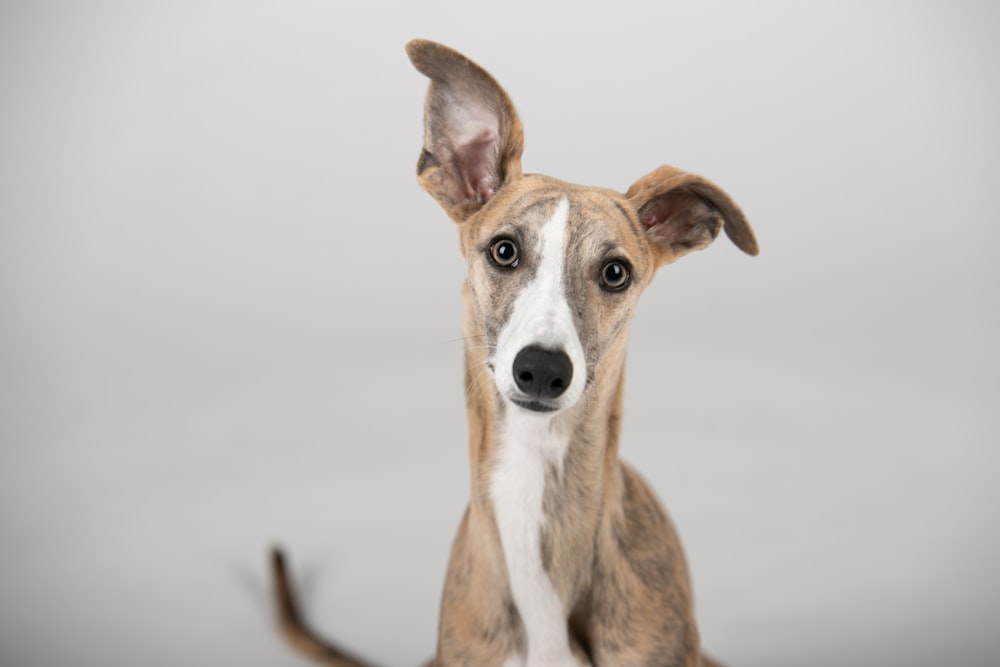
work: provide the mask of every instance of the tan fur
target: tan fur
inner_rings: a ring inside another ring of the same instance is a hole
[[[563,197],[568,203],[565,288],[587,364],[587,385],[579,401],[553,414],[548,428],[569,438],[561,471],[554,466],[545,473],[540,561],[563,606],[572,654],[583,665],[626,667],[715,665],[701,656],[686,562],[673,525],[645,481],[618,459],[625,358],[629,324],[637,299],[657,268],[710,243],[723,227],[733,242],[749,254],[757,254],[756,240],[742,212],[723,191],[704,179],[664,166],[639,179],[626,194],[568,184],[549,177],[521,174],[523,132],[512,103],[491,76],[463,56],[435,43],[416,41],[407,46],[415,66],[432,79],[425,108],[425,146],[418,165],[419,180],[458,225],[461,249],[470,267],[463,298],[471,499],[454,541],[442,599],[437,653],[433,662],[437,667],[523,665],[542,667],[527,654],[525,629],[513,598],[489,485],[499,446],[498,426],[507,410],[519,410],[497,392],[490,363],[498,332],[537,262],[529,243]],[[317,639],[299,619],[280,555],[274,560],[282,623],[285,633],[311,656],[338,665],[364,665]],[[522,262],[515,271],[498,271],[486,258],[492,240],[506,236],[524,240]],[[599,283],[600,266],[610,258],[627,260],[633,282],[621,291],[604,290]]]

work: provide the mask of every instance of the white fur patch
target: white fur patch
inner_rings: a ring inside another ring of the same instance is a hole
[[[567,354],[573,366],[573,375],[570,385],[558,400],[558,407],[572,406],[583,393],[586,382],[586,361],[564,290],[564,271],[569,203],[567,197],[562,197],[551,218],[541,227],[539,246],[536,251],[540,259],[533,280],[516,296],[510,318],[498,337],[494,362],[496,387],[505,400],[519,394],[513,374],[513,363],[516,356],[524,347],[535,345],[551,350],[562,350]]]
[[[504,667],[578,667],[582,664],[573,656],[569,647],[567,612],[558,594],[544,569],[541,558],[541,532],[544,522],[542,504],[547,466],[554,464],[561,470],[569,438],[551,432],[551,418],[518,410],[508,410],[501,427],[496,463],[492,473],[490,490],[506,562],[513,598],[522,620],[527,644],[527,656],[509,656]]]

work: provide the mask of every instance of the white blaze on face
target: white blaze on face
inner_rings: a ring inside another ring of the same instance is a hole
[[[574,405],[582,394],[586,383],[586,361],[565,292],[564,276],[569,199],[562,197],[550,219],[540,228],[539,247],[535,249],[536,256],[540,257],[533,279],[515,299],[510,318],[498,337],[494,362],[496,387],[505,400],[519,393],[513,374],[513,363],[517,354],[526,347],[535,345],[551,351],[564,351],[568,356],[574,369],[570,385],[557,402],[560,408]]]

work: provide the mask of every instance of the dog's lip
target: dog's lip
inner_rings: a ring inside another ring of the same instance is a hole
[[[524,409],[535,412],[544,413],[557,411],[558,407],[549,403],[534,399],[528,400],[517,398],[510,398],[511,402]]]

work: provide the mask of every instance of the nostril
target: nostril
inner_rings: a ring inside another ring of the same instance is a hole
[[[524,371],[518,375],[518,379],[520,383],[529,384],[533,383],[533,376],[530,372]]]

